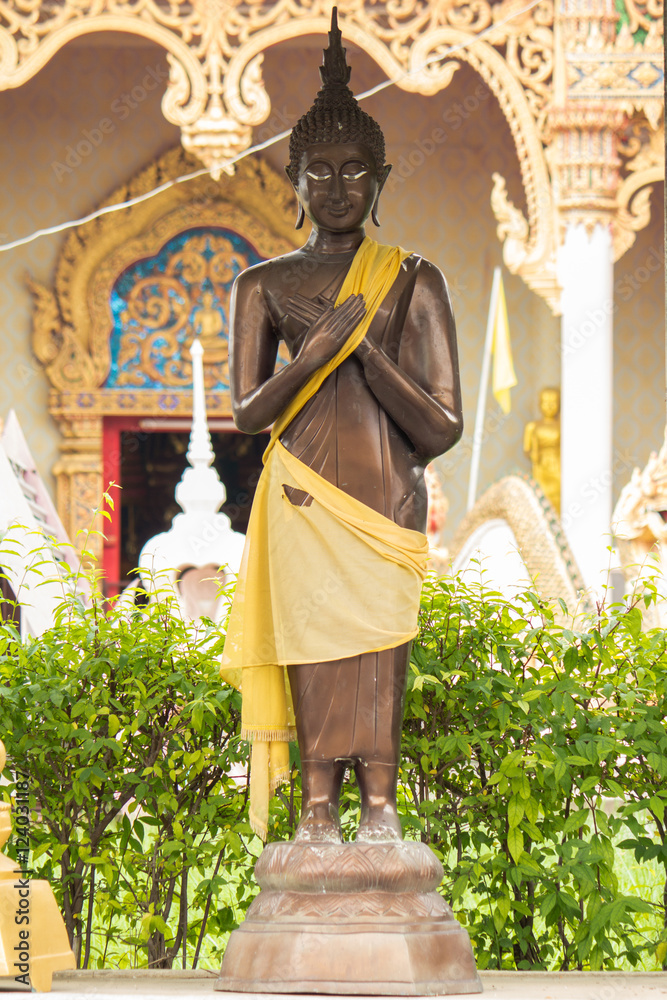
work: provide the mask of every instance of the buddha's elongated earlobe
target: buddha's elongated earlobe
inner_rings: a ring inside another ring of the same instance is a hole
[[[297,204],[297,215],[295,225],[295,230],[301,229],[305,219],[305,215],[303,207],[298,197],[298,178],[296,174],[293,175],[289,165],[285,167],[285,171],[290,182],[295,192]]]
[[[392,168],[391,164],[385,164],[380,173],[378,179],[378,189],[371,212],[371,217],[374,224],[378,227],[380,226],[378,215],[378,208],[380,195],[389,174]]]

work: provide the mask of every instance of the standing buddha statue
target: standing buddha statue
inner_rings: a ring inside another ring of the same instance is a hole
[[[532,474],[557,513],[560,514],[561,484],[560,439],[560,391],[556,388],[543,388],[539,395],[539,405],[542,416],[540,420],[530,422],[526,425],[524,433],[524,450],[528,455],[532,464]]]
[[[389,172],[381,127],[359,107],[348,86],[350,72],[334,12],[315,105],[292,128],[287,173],[298,199],[297,229],[308,216],[313,228],[302,249],[248,268],[236,278],[231,300],[230,375],[233,414],[239,430],[254,434],[273,426],[250,519],[245,552],[227,634],[222,676],[243,688],[243,735],[252,742],[250,818],[255,831],[266,837],[269,793],[288,773],[288,740],[298,735],[302,772],[302,813],[295,840],[341,842],[338,798],[346,769],[353,768],[361,793],[361,814],[356,842],[401,840],[396,798],[404,697],[411,641],[416,636],[420,591],[427,563],[425,466],[459,441],[463,425],[454,321],[445,277],[436,266],[415,253],[375,242],[364,230],[369,217],[378,225],[378,203]],[[280,341],[286,344],[290,363],[274,371]]]
[[[222,674],[242,688],[242,735],[251,741],[250,821],[259,835],[267,836],[269,793],[289,772],[288,740],[297,734],[302,768],[302,813],[293,841],[269,843],[258,860],[254,874],[262,890],[228,941],[216,989],[225,991],[419,996],[481,992],[468,935],[437,890],[444,871],[427,844],[402,840],[397,794],[402,717],[411,642],[416,634],[421,587],[428,562],[426,465],[455,444],[463,431],[454,321],[445,279],[438,268],[413,252],[376,243],[364,230],[369,217],[378,225],[378,202],[389,171],[381,129],[358,105],[347,85],[350,77],[334,9],[318,96],[291,133],[288,173],[298,199],[297,228],[307,215],[313,230],[301,250],[251,267],[236,278],[231,304],[230,379],[234,417],[240,429],[253,434],[273,425],[254,501],[226,641]],[[347,768],[354,770],[361,797],[360,819],[354,843],[342,843],[338,798]],[[279,342],[286,343],[290,363],[274,371]]]

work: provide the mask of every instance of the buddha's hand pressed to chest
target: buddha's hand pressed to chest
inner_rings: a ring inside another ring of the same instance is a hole
[[[315,371],[331,360],[346,342],[365,315],[366,309],[363,295],[352,295],[337,307],[320,303],[297,296],[288,301],[294,318],[308,325],[297,355],[299,363]]]

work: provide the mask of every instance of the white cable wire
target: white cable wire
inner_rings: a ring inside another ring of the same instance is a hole
[[[85,224],[107,214],[133,206],[149,199],[178,184],[209,174],[208,168],[202,168],[196,171],[167,181],[150,191],[120,203],[105,206],[81,218],[38,230],[29,235],[0,246],[0,252],[5,252],[27,244],[43,236],[50,235]],[[451,47],[444,52],[428,59],[421,66],[389,79],[356,96],[356,100],[360,101],[372,96],[410,76],[421,72],[433,63],[440,62],[477,41],[483,39],[485,35],[500,28],[513,19],[529,11],[543,0],[534,0],[529,4],[500,21],[489,26],[477,36]],[[229,165],[235,164],[247,156],[263,150],[289,136],[291,128],[249,148],[227,161]]]

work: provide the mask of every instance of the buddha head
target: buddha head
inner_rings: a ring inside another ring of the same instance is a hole
[[[560,389],[552,387],[546,387],[541,390],[539,396],[539,404],[540,410],[543,416],[548,419],[554,419],[558,416],[560,409]]]
[[[320,69],[322,85],[311,108],[292,129],[290,140],[290,163],[285,170],[295,189],[299,204],[296,228],[300,228],[306,214],[315,228],[338,232],[347,232],[362,228],[369,215],[378,226],[377,209],[378,199],[391,167],[385,163],[385,149],[384,136],[377,122],[360,108],[348,86],[351,71],[346,61],[346,51],[342,46],[342,37],[337,25],[337,9],[333,7],[329,46],[324,52],[324,61]]]

